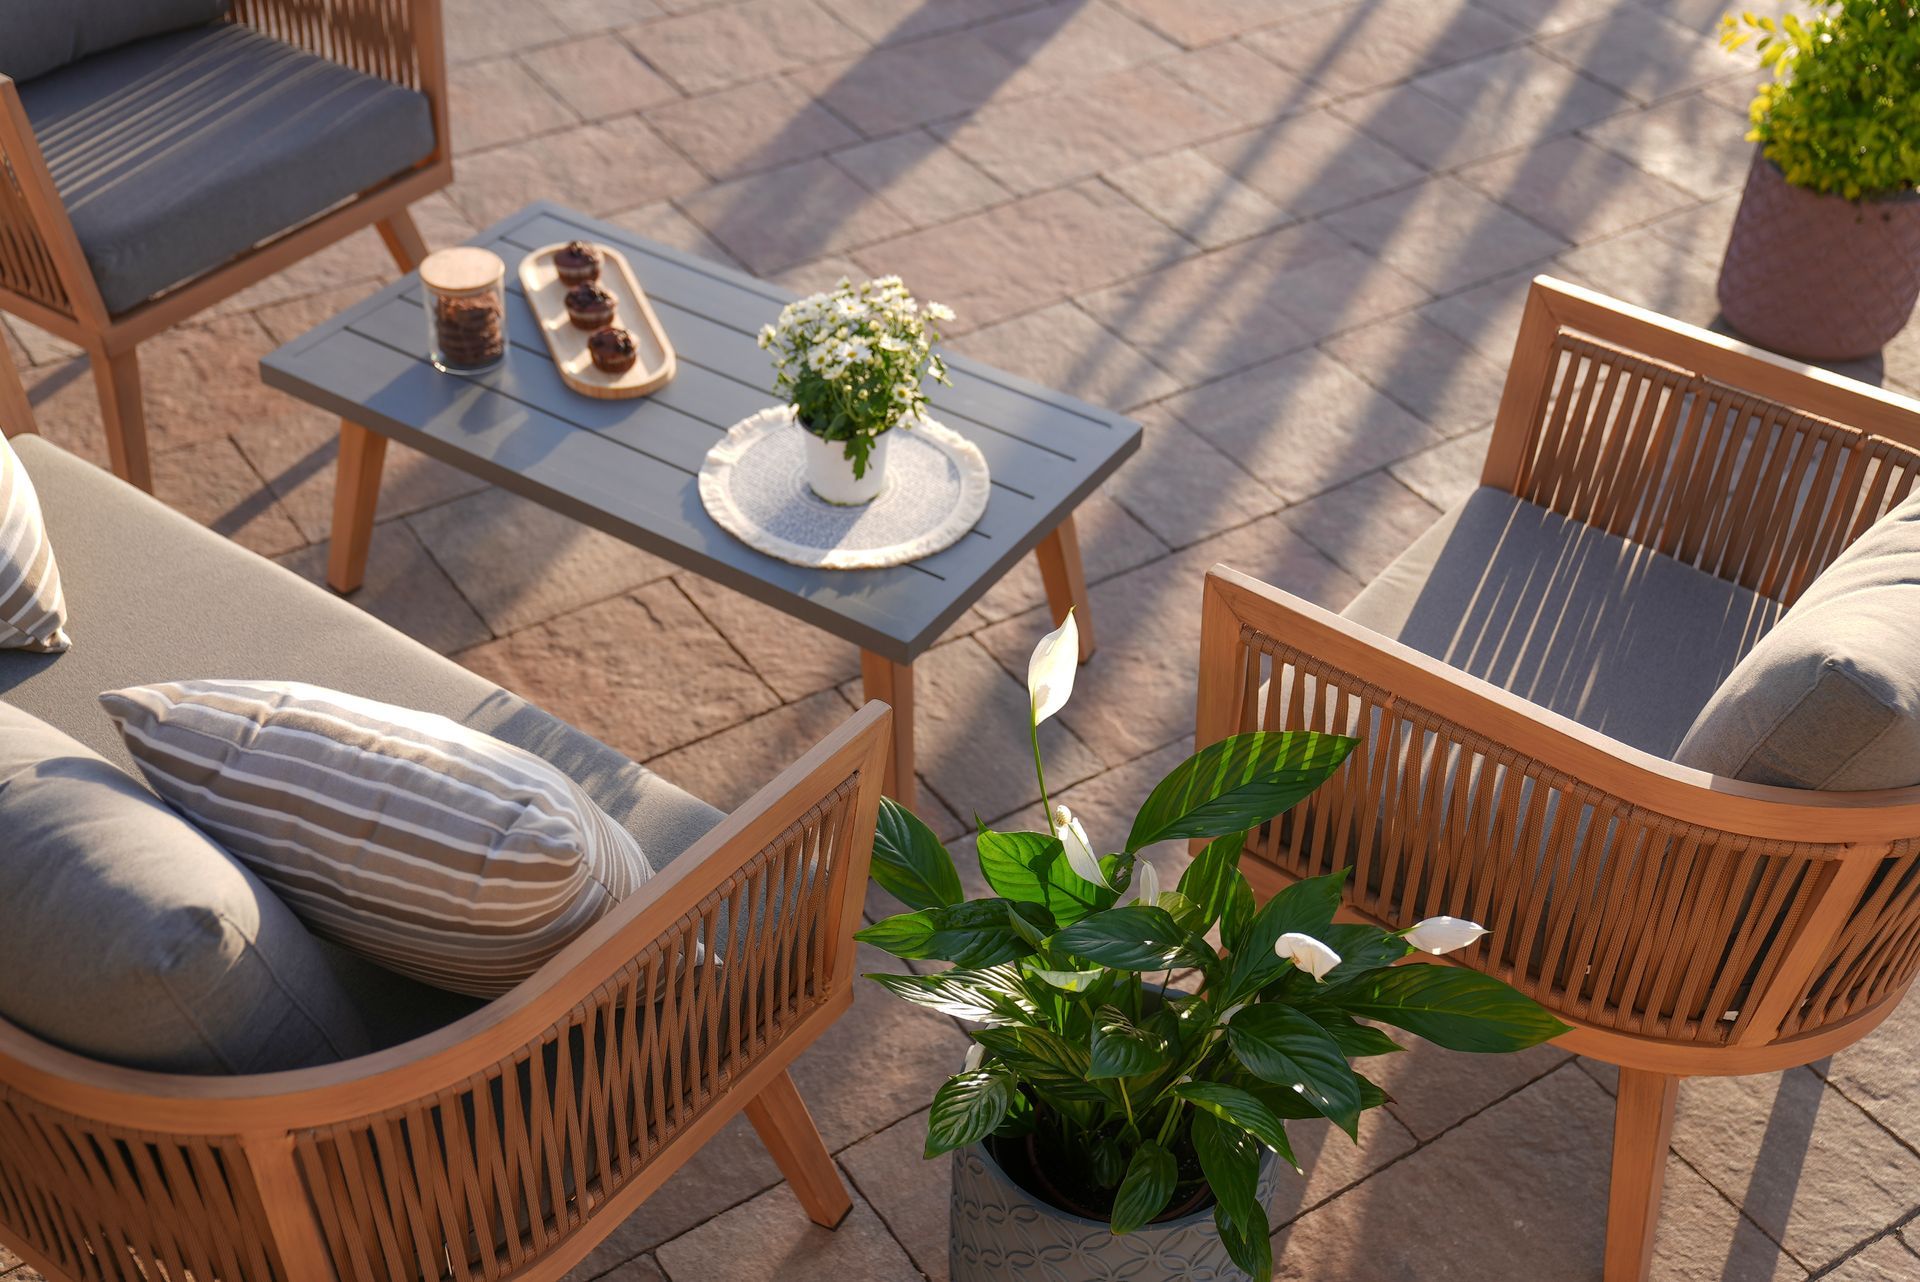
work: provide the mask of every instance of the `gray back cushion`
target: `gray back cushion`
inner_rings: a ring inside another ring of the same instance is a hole
[[[148,37],[213,21],[225,15],[229,0],[0,0],[0,71],[17,81],[26,81],[79,60]]]
[[[1695,720],[1674,757],[1681,764],[1756,783],[1836,792],[1920,785],[1920,593],[1920,496],[1917,492],[1886,514],[1816,579],[1782,619],[1734,669]]]
[[[262,883],[121,771],[67,735],[12,705],[0,703],[0,902],[6,910],[0,933],[0,1016],[42,1039],[91,1058],[137,1068],[199,1075],[267,1072],[330,1063],[370,1049],[365,1026],[318,943]]]

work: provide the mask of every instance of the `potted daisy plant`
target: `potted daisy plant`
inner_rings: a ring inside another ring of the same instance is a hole
[[[934,348],[941,338],[939,323],[953,319],[953,311],[940,304],[915,301],[898,276],[886,276],[855,285],[844,277],[834,289],[792,302],[759,334],[759,346],[772,352],[776,391],[786,397],[794,420],[806,433],[806,481],[817,497],[837,505],[865,505],[884,489],[888,432],[918,420],[926,409],[925,380],[947,381],[945,364]]]
[[[1346,872],[1300,881],[1258,905],[1238,864],[1247,835],[1297,803],[1341,767],[1356,740],[1308,732],[1239,734],[1200,750],[1151,790],[1117,851],[1104,853],[1079,815],[1049,806],[1037,727],[1067,704],[1077,667],[1077,628],[1071,616],[1038,644],[1029,667],[1031,745],[1047,820],[1045,831],[977,832],[979,866],[991,895],[968,898],[949,853],[923,822],[890,800],[882,804],[872,876],[908,908],[863,930],[858,937],[899,957],[948,967],[869,977],[905,1000],[965,1020],[975,1045],[931,1102],[925,1156],[953,1163],[949,1264],[953,1282],[1060,1282],[1176,1274],[1186,1279],[1270,1279],[1269,1199],[1295,1162],[1287,1124],[1325,1118],[1352,1137],[1361,1114],[1388,1098],[1354,1063],[1398,1050],[1393,1028],[1459,1051],[1514,1052],[1562,1034],[1567,1027],[1503,982],[1463,967],[1397,964],[1417,951],[1438,954],[1476,945],[1486,931],[1471,922],[1441,916],[1398,931],[1334,921]],[[1163,885],[1144,851],[1174,839],[1204,844],[1173,888]]]

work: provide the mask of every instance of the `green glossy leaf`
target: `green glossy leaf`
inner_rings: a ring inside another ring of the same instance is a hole
[[[1192,933],[1181,929],[1169,913],[1157,907],[1132,904],[1092,915],[1058,933],[1053,940],[1055,947],[1077,957],[1127,971],[1144,972],[1171,970],[1182,965],[1199,965],[1212,950],[1199,951],[1205,944]]]
[[[1009,1026],[975,1030],[974,1039],[989,1050],[1022,1080],[1047,1093],[1069,1101],[1104,1103],[1109,1098],[1090,1078],[1090,1055],[1086,1049],[1061,1037],[1050,1030],[1031,1026]]]
[[[991,1026],[1034,1019],[1034,1009],[1019,996],[1019,979],[1010,969],[998,966],[982,970],[954,969],[930,975],[885,973],[871,973],[866,976],[905,1001],[961,1019]]]
[[[1222,1205],[1216,1205],[1214,1218],[1222,1243],[1231,1259],[1256,1282],[1271,1282],[1273,1275],[1273,1263],[1270,1222],[1263,1209],[1256,1208],[1255,1223],[1243,1227]]]
[[[1060,839],[1045,834],[1028,832],[1001,833],[982,828],[975,841],[983,874],[994,891],[1011,900],[1044,906],[1058,926],[1069,926],[1093,911],[1111,906],[1116,894],[1078,876],[1067,862]]]
[[[1254,1094],[1242,1088],[1223,1083],[1195,1081],[1183,1083],[1173,1089],[1176,1096],[1194,1105],[1203,1113],[1229,1123],[1278,1153],[1291,1164],[1296,1165],[1281,1119]]]
[[[1413,949],[1403,938],[1374,926],[1351,923],[1336,923],[1326,928],[1318,937],[1342,957],[1341,964],[1328,974],[1326,982],[1332,984],[1356,977],[1364,972],[1392,965],[1408,955]]]
[[[1103,969],[1071,970],[1045,968],[1027,960],[1021,963],[1023,972],[1052,987],[1068,993],[1084,993],[1109,972]]]
[[[1256,914],[1258,906],[1250,886],[1243,874],[1236,871],[1233,875],[1229,897],[1221,917],[1221,938],[1230,950],[1237,950],[1251,921]]]
[[[1209,1111],[1196,1111],[1190,1124],[1190,1136],[1203,1173],[1219,1204],[1239,1222],[1250,1223],[1260,1211],[1257,1193],[1261,1146],[1242,1128]]]
[[[962,967],[986,967],[1031,954],[1034,948],[1011,924],[1009,907],[1045,933],[1050,933],[1053,923],[1041,907],[996,898],[967,901],[950,907],[926,909],[887,918],[856,933],[856,938],[902,958],[946,960]]]
[[[889,798],[882,798],[878,814],[871,867],[871,878],[912,910],[952,906],[965,899],[958,873],[948,852],[931,830],[910,811]]]
[[[1228,1027],[1229,1043],[1237,1060],[1256,1076],[1268,1082],[1294,1090],[1315,1109],[1337,1123],[1351,1135],[1356,1135],[1361,1093],[1347,1058],[1336,1041],[1309,1016],[1286,1006],[1260,1004],[1245,1007],[1235,1015]]]
[[[1501,981],[1471,970],[1423,963],[1373,972],[1322,992],[1314,1003],[1401,1028],[1451,1050],[1488,1053],[1517,1051],[1555,1038],[1570,1029],[1539,1006]]]
[[[1120,1009],[1104,1005],[1093,1016],[1089,1077],[1094,1078],[1116,1078],[1131,1077],[1155,1071],[1165,1066],[1170,1059],[1168,1043],[1164,1035],[1147,1028],[1137,1027]]]
[[[1307,1012],[1334,1040],[1349,1060],[1359,1058],[1397,1053],[1405,1049],[1382,1030],[1362,1024],[1339,1012],[1309,1007]]]
[[[1200,923],[1190,928],[1204,931],[1220,920],[1235,892],[1236,886],[1245,884],[1238,867],[1247,834],[1243,831],[1216,838],[1206,846],[1182,875],[1178,887],[1179,892],[1196,905],[1201,916]]]
[[[1359,741],[1351,738],[1304,731],[1254,732],[1229,737],[1198,752],[1156,785],[1137,815],[1125,849],[1131,853],[1160,841],[1188,838],[1212,838],[1257,827],[1306,797],[1338,768]]]
[[[990,1065],[980,1069],[961,1073],[951,1078],[936,1091],[930,1110],[928,1136],[923,1156],[930,1158],[981,1140],[998,1128],[1012,1108],[1017,1092],[1012,1076],[998,1066]]]
[[[1258,910],[1242,932],[1232,953],[1227,985],[1229,1002],[1244,1001],[1280,974],[1286,965],[1273,951],[1281,935],[1295,931],[1323,939],[1332,926],[1348,871],[1344,869],[1334,874],[1298,881],[1277,893]]]
[[[1145,1142],[1136,1149],[1115,1197],[1111,1215],[1111,1230],[1117,1234],[1125,1234],[1148,1224],[1166,1209],[1177,1183],[1178,1165],[1173,1155],[1156,1143]]]

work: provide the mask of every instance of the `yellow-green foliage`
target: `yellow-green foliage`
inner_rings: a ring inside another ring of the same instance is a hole
[[[1765,153],[1794,185],[1855,200],[1920,186],[1920,6],[1900,0],[1813,0],[1813,14],[1804,20],[1791,14],[1777,19],[1748,13],[1724,18],[1722,42],[1735,49],[1757,34],[1761,63],[1773,72],[1773,80],[1761,86],[1751,108],[1751,139],[1762,143]]]

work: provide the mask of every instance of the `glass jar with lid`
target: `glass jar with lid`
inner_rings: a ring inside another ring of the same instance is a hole
[[[490,370],[501,364],[507,351],[505,265],[500,256],[481,248],[464,246],[435,251],[423,261],[418,272],[423,285],[430,357],[438,370],[470,376]]]

